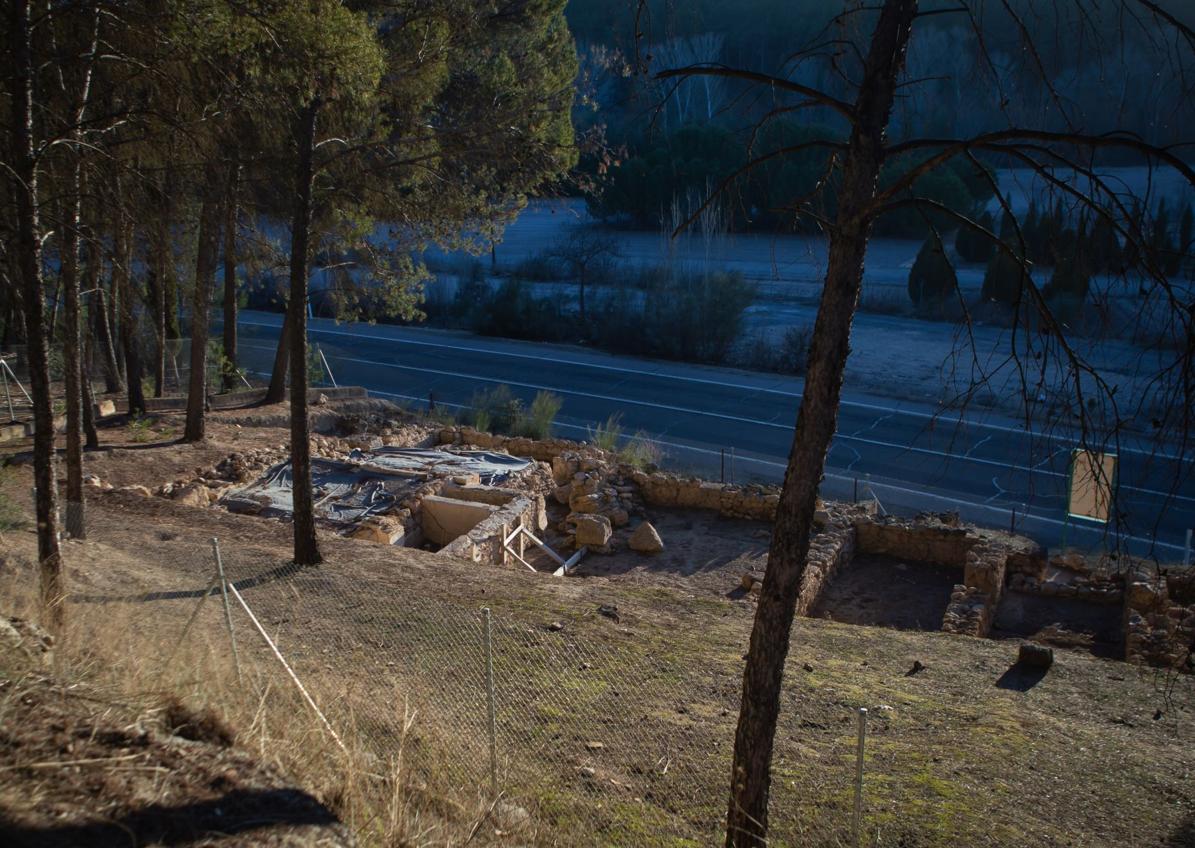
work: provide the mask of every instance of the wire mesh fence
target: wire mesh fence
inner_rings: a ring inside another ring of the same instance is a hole
[[[223,542],[222,557],[226,577],[347,749],[379,764],[400,760],[431,791],[446,797],[496,799],[528,818],[522,837],[542,845],[711,844],[719,838],[724,819],[746,632],[742,627],[704,619],[704,607],[686,620],[628,621],[615,604],[569,606],[567,584],[545,584],[543,601],[498,599],[485,607],[428,584],[441,578],[395,560],[393,574],[350,572],[342,560],[307,569],[281,563],[266,547]],[[332,747],[285,668],[232,594],[226,614],[218,588],[208,593],[216,572],[211,549],[189,538],[152,578],[142,572],[122,582],[122,592],[80,596],[96,610],[125,605],[140,623],[125,634],[127,649],[149,665],[194,664],[198,689],[216,702],[214,674],[200,669],[213,655],[230,660],[229,619],[239,658],[238,681],[224,680],[248,706],[247,716],[264,714],[258,702],[277,701],[306,716],[324,751]],[[834,718],[802,710],[798,663],[775,750],[771,845],[844,844],[853,804],[855,711],[869,697],[856,693],[834,708]],[[102,545],[124,545],[123,536],[101,518],[90,537]],[[185,626],[201,603],[193,627]]]

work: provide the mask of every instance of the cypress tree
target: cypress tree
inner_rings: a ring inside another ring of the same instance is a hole
[[[958,283],[954,268],[946,255],[944,245],[936,233],[932,233],[923,244],[911,269],[908,279],[908,291],[911,301],[916,305],[920,306],[941,301],[958,288]]]

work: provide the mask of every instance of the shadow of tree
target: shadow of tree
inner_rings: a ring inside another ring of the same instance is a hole
[[[338,819],[313,797],[298,789],[270,789],[244,790],[238,789],[214,799],[178,805],[150,805],[133,811],[117,819],[74,824],[27,826],[12,823],[0,810],[0,844],[14,848],[55,848],[59,846],[92,846],[187,845],[255,830],[280,826],[330,826],[338,823]]]

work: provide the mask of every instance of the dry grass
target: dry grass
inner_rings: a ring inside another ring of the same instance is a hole
[[[208,708],[236,732],[237,744],[285,770],[341,814],[366,845],[705,845],[717,838],[752,604],[716,596],[669,574],[668,585],[601,578],[562,580],[326,537],[324,566],[288,571],[289,526],[153,498],[108,494],[89,503],[92,540],[66,546],[76,598],[70,607],[72,634],[60,661],[119,697],[160,711],[171,692],[196,716]],[[1195,816],[1192,682],[1068,651],[1038,684],[1024,692],[999,686],[1015,655],[1015,644],[804,620],[794,630],[775,760],[772,812],[776,845],[831,846],[848,844],[855,708],[868,705],[874,718],[867,762],[867,833],[881,846],[1188,845]],[[328,738],[240,611],[235,611],[243,677],[238,684],[219,604],[209,599],[192,635],[170,662],[166,661],[208,577],[208,540],[226,539],[225,561],[245,596],[350,747],[347,756]],[[530,820],[488,799],[484,692],[478,609],[494,609],[501,787]],[[94,460],[102,478],[133,483],[139,467],[153,483],[219,454],[216,442],[201,447],[167,446]],[[32,571],[15,566],[34,550],[27,527],[1,536],[3,587],[32,585]],[[28,482],[16,473],[8,483],[15,504]],[[246,427],[239,440],[279,440]],[[927,668],[915,676],[904,676],[916,659]],[[616,606],[617,620],[596,610]]]

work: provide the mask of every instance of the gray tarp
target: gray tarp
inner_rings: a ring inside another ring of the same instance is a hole
[[[509,455],[477,451],[454,452],[405,448],[382,448],[375,451],[353,451],[348,462],[316,458],[312,459],[312,479],[317,518],[341,527],[355,526],[368,517],[394,508],[427,477],[444,477],[468,473],[478,474],[483,484],[492,485],[504,482],[510,474],[528,467],[530,462]],[[223,496],[220,503],[233,512],[259,514],[274,517],[288,517],[293,511],[291,464],[287,461],[272,466],[258,481]]]
[[[429,449],[383,447],[369,452],[354,450],[350,456],[352,460],[383,468],[407,471],[423,471],[437,477],[474,473],[479,475],[481,483],[488,485],[497,485],[506,481],[510,474],[530,467],[530,461],[505,454],[476,450],[448,451]]]

